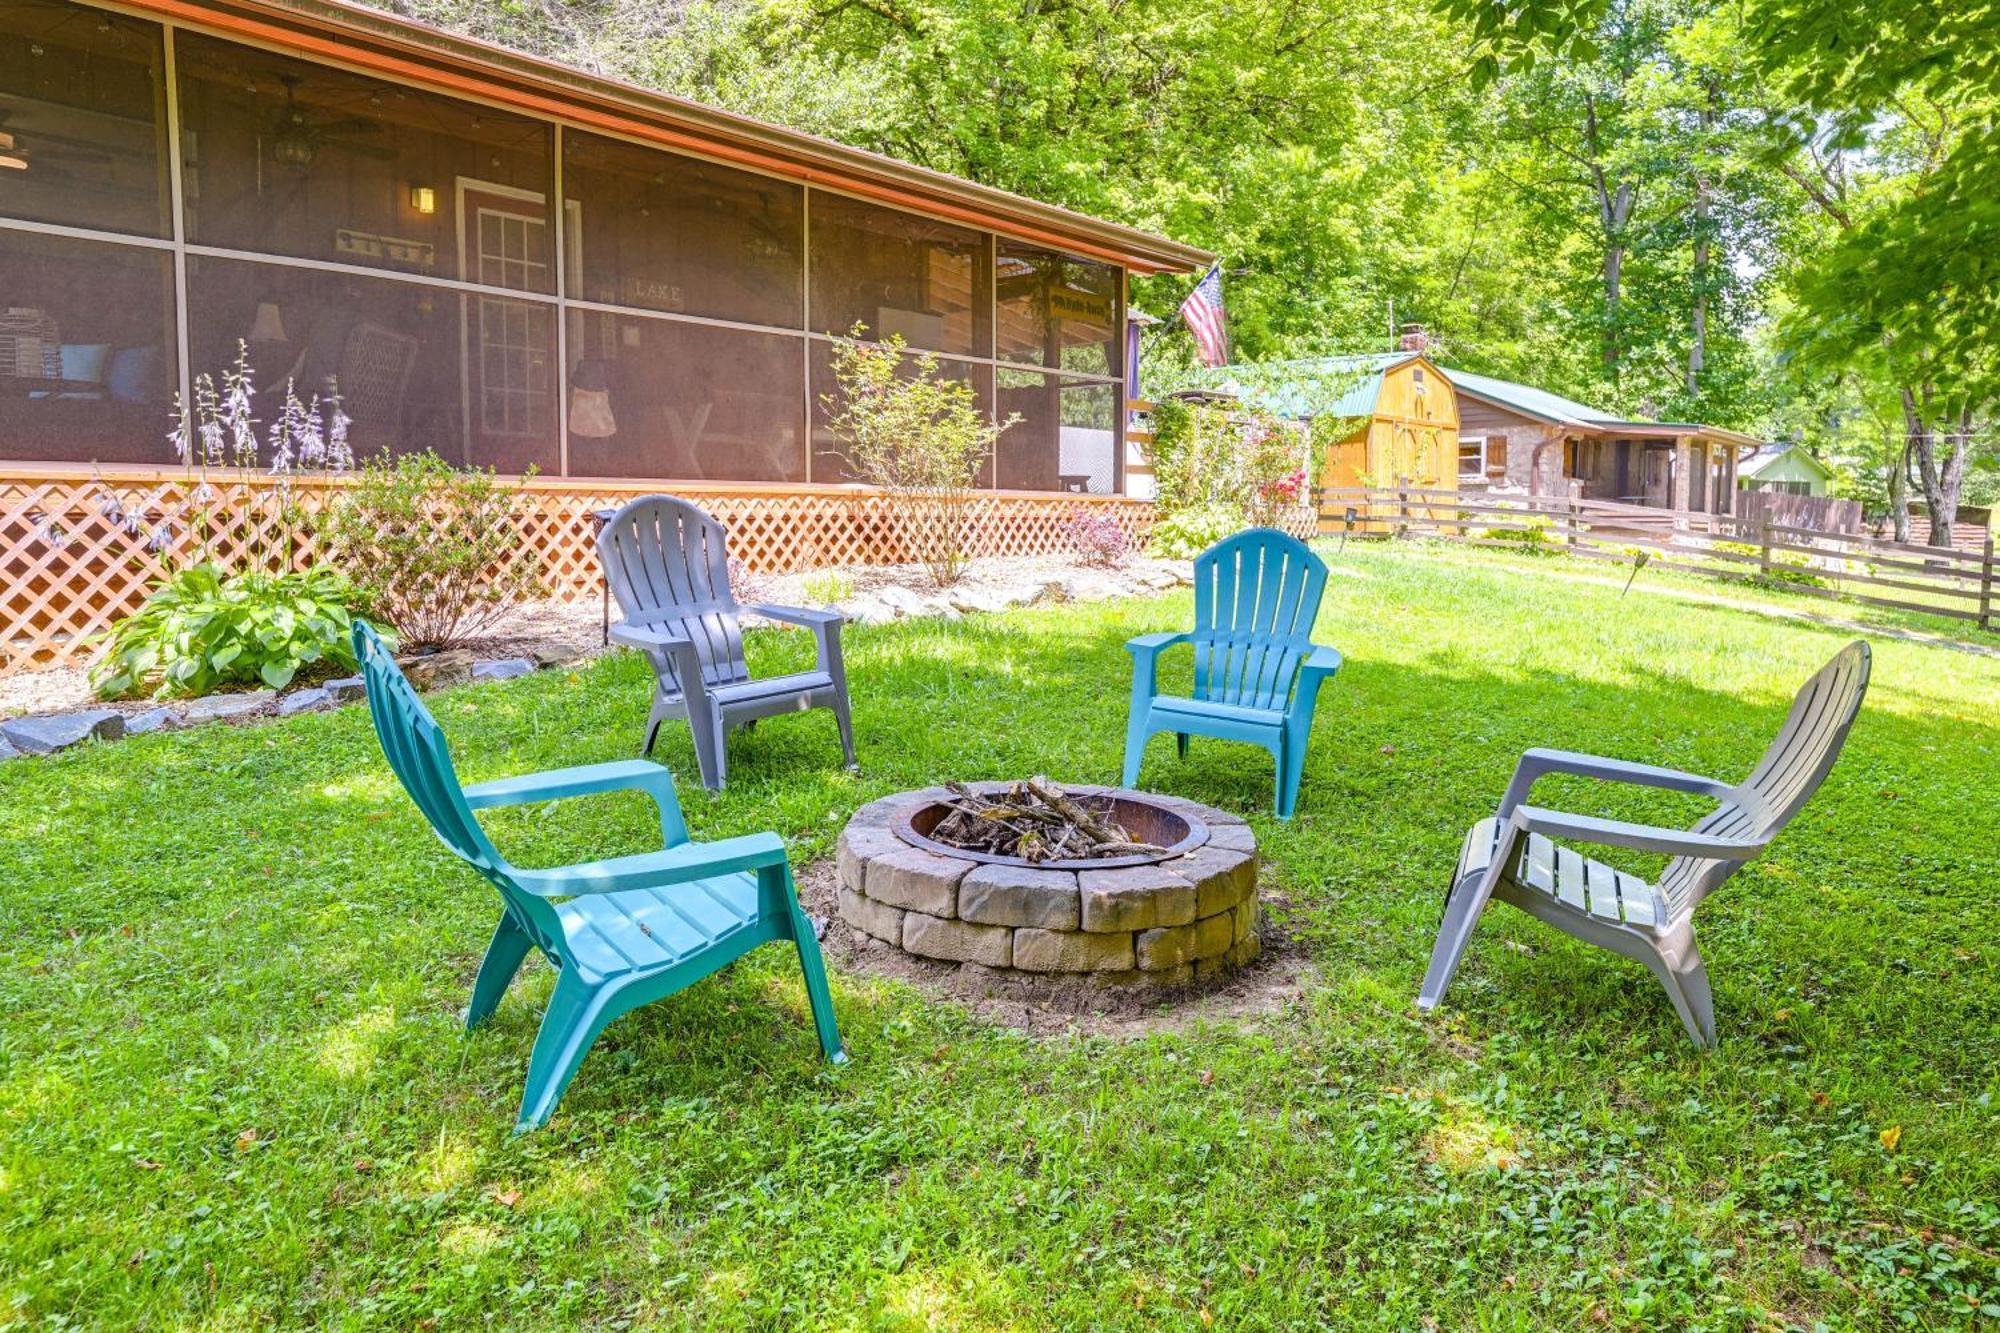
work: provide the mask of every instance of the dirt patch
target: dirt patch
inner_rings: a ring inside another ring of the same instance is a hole
[[[1072,975],[1043,977],[926,960],[849,929],[837,914],[835,898],[839,875],[831,858],[807,866],[798,878],[799,899],[809,912],[826,923],[822,945],[836,964],[857,973],[905,982],[934,998],[961,1005],[986,1021],[1035,1036],[1092,1035],[1134,1038],[1206,1024],[1248,1025],[1264,1015],[1286,1012],[1300,1002],[1318,975],[1302,949],[1274,919],[1273,906],[1282,914],[1288,903],[1272,883],[1259,884],[1264,907],[1258,930],[1263,950],[1255,961],[1224,979],[1180,988],[1115,987]]]

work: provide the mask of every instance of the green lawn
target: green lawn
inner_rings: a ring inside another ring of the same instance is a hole
[[[363,711],[151,737],[0,771],[0,1324],[138,1326],[1091,1328],[1961,1327],[2000,1317],[2000,836],[2000,660],[1883,639],[1869,701],[1840,766],[1779,843],[1702,910],[1723,1042],[1697,1054],[1648,975],[1504,909],[1488,918],[1443,1012],[1420,1018],[1411,1005],[1459,836],[1495,802],[1522,747],[1552,743],[1738,777],[1841,634],[1467,559],[1353,544],[1337,558],[1318,632],[1349,656],[1323,698],[1298,821],[1272,824],[1268,756],[1199,739],[1185,767],[1156,738],[1144,781],[1252,815],[1317,977],[1292,1009],[1258,1021],[1134,1039],[1021,1037],[899,985],[835,972],[834,989],[853,1064],[835,1072],[818,1062],[793,958],[777,948],[607,1031],[546,1131],[509,1136],[549,969],[533,963],[491,1027],[468,1039],[456,1023],[498,899],[436,843],[383,765]],[[1116,778],[1132,634],[1184,623],[1187,597],[850,631],[862,779],[841,774],[829,716],[778,719],[735,741],[727,796],[681,789],[698,838],[777,828],[802,862],[827,854],[847,812],[874,796],[948,776]],[[467,781],[629,754],[648,702],[644,664],[628,657],[433,698]],[[649,815],[635,796],[497,817],[497,838],[524,862],[556,862],[644,849]],[[1542,802],[1652,821],[1692,813],[1681,797],[1552,784]],[[753,636],[752,663],[773,671],[810,655],[803,634]],[[662,744],[676,773],[694,771],[684,728]]]

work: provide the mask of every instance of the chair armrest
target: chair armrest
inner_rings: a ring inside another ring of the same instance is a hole
[[[619,622],[609,628],[609,639],[613,643],[649,651],[670,651],[683,646],[692,647],[691,641],[671,631]]]
[[[1319,681],[1337,672],[1344,662],[1343,656],[1336,650],[1327,646],[1314,645],[1310,654],[1300,668],[1302,677],[1316,687]]]
[[[685,843],[656,852],[539,870],[510,869],[509,877],[526,891],[544,897],[563,897],[664,887],[787,863],[785,842],[776,833],[766,832],[705,843]]]
[[[844,614],[837,611],[770,604],[754,604],[744,609],[768,619],[814,628],[825,625],[842,624],[846,618]]]
[[[1558,749],[1536,748],[1523,752],[1497,813],[1504,818],[1527,800],[1534,784],[1542,775],[1560,773],[1705,795],[1720,801],[1733,795],[1733,788],[1718,780],[1665,767],[1635,763]]]
[[[1560,838],[1673,856],[1687,856],[1739,862],[1755,859],[1768,844],[1768,839],[1735,839],[1579,815],[1524,805],[1514,809],[1509,820],[1524,830],[1552,838]]]
[[[1190,641],[1193,636],[1188,632],[1158,632],[1137,636],[1129,640],[1126,645],[1127,650],[1137,656],[1152,656],[1175,644]]]
[[[662,787],[671,794],[673,777],[665,767],[646,760],[633,759],[559,769],[482,783],[464,788],[463,794],[469,808],[475,810],[574,798],[622,790],[652,790]]]
[[[626,790],[643,791],[654,800],[665,845],[684,844],[687,832],[670,771],[663,766],[640,758],[560,769],[478,784],[462,790],[467,807],[476,810],[569,799]]]

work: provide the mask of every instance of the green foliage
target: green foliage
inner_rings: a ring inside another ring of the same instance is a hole
[[[1782,837],[1702,908],[1702,939],[1723,1036],[1697,1053],[1648,973],[1501,906],[1486,914],[1442,1012],[1411,1009],[1463,831],[1494,805],[1521,750],[1551,743],[1735,779],[1750,769],[1802,680],[1853,633],[1801,621],[1796,596],[1731,590],[1784,616],[1715,607],[1716,587],[1655,575],[1621,602],[1622,571],[1505,561],[1489,550],[1348,542],[1313,636],[1349,653],[1323,700],[1297,820],[1271,820],[1269,758],[1242,744],[1154,739],[1143,781],[1245,816],[1263,849],[1265,910],[1288,944],[1221,1003],[1162,1000],[1141,1023],[941,999],[927,982],[884,977],[829,945],[835,1000],[854,1063],[827,1070],[807,1024],[795,957],[779,944],[608,1028],[546,1131],[509,1133],[552,970],[534,957],[488,1027],[466,1034],[458,1017],[498,912],[493,891],[440,847],[385,765],[364,708],[139,738],[0,767],[0,1142],[0,1310],[25,1328],[759,1328],[1520,1330],[1981,1329],[2000,1283],[2000,1178],[1991,798],[2000,743],[2000,661],[1882,633],[1871,694],[1838,767]],[[828,861],[848,815],[867,800],[950,777],[1116,779],[1132,635],[1188,626],[1192,597],[1190,593],[847,629],[863,776],[842,772],[827,716],[774,719],[733,737],[728,791],[680,790],[696,838],[776,830],[788,841],[813,912],[831,915]],[[652,697],[651,670],[633,653],[429,697],[466,783],[630,756]],[[640,797],[481,814],[510,858],[545,866],[656,849],[659,823]],[[1708,804],[1671,793],[1550,779],[1536,801],[1601,817],[1692,823]],[[755,676],[812,669],[811,636],[766,628],[745,635]],[[657,758],[692,774],[687,728],[667,728]],[[1163,687],[1188,688],[1186,653],[1163,663]]]
[[[1000,436],[1021,420],[1018,413],[996,422],[981,411],[976,388],[970,381],[943,376],[933,353],[908,353],[901,334],[880,343],[862,342],[866,330],[859,324],[832,345],[833,370],[840,390],[822,396],[832,434],[843,444],[845,460],[856,478],[887,491],[904,545],[940,587],[956,582],[964,567],[967,512],[979,468],[995,452]]]
[[[1157,510],[1166,517],[1188,510],[1230,509],[1255,521],[1266,521],[1281,504],[1299,502],[1304,493],[1303,459],[1309,434],[1261,409],[1242,406],[1193,405],[1169,398],[1154,417],[1155,435],[1145,454],[1154,471]]]
[[[538,556],[521,541],[521,494],[499,483],[491,471],[455,468],[427,450],[388,461],[372,460],[359,475],[357,484],[334,502],[323,524],[327,549],[363,588],[373,615],[392,628],[406,646],[448,647],[477,636],[512,605],[541,592]]]
[[[1187,507],[1163,515],[1154,525],[1148,539],[1148,550],[1155,556],[1172,559],[1184,559],[1196,556],[1217,542],[1242,530],[1248,525],[1241,505],[1211,502]]]
[[[822,569],[806,574],[801,581],[801,592],[809,604],[816,606],[829,606],[845,599],[853,593],[855,584],[852,575],[844,569]]]
[[[285,688],[301,670],[320,663],[348,672],[358,668],[348,637],[352,611],[360,600],[357,590],[340,572],[325,566],[279,575],[257,570],[227,573],[212,563],[197,563],[173,573],[156,586],[139,610],[118,623],[109,634],[107,654],[93,671],[93,686],[104,697],[121,697],[150,690],[155,697],[202,695],[236,683]]]
[[[1568,548],[1552,540],[1553,521],[1545,516],[1526,516],[1520,520],[1518,527],[1487,530],[1483,535],[1489,540],[1506,543],[1518,547],[1522,553],[1539,556],[1566,555]]]

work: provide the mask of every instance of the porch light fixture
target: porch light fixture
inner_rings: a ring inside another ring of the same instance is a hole
[[[433,187],[421,185],[412,185],[410,192],[410,206],[416,213],[428,216],[436,212],[436,193]]]

